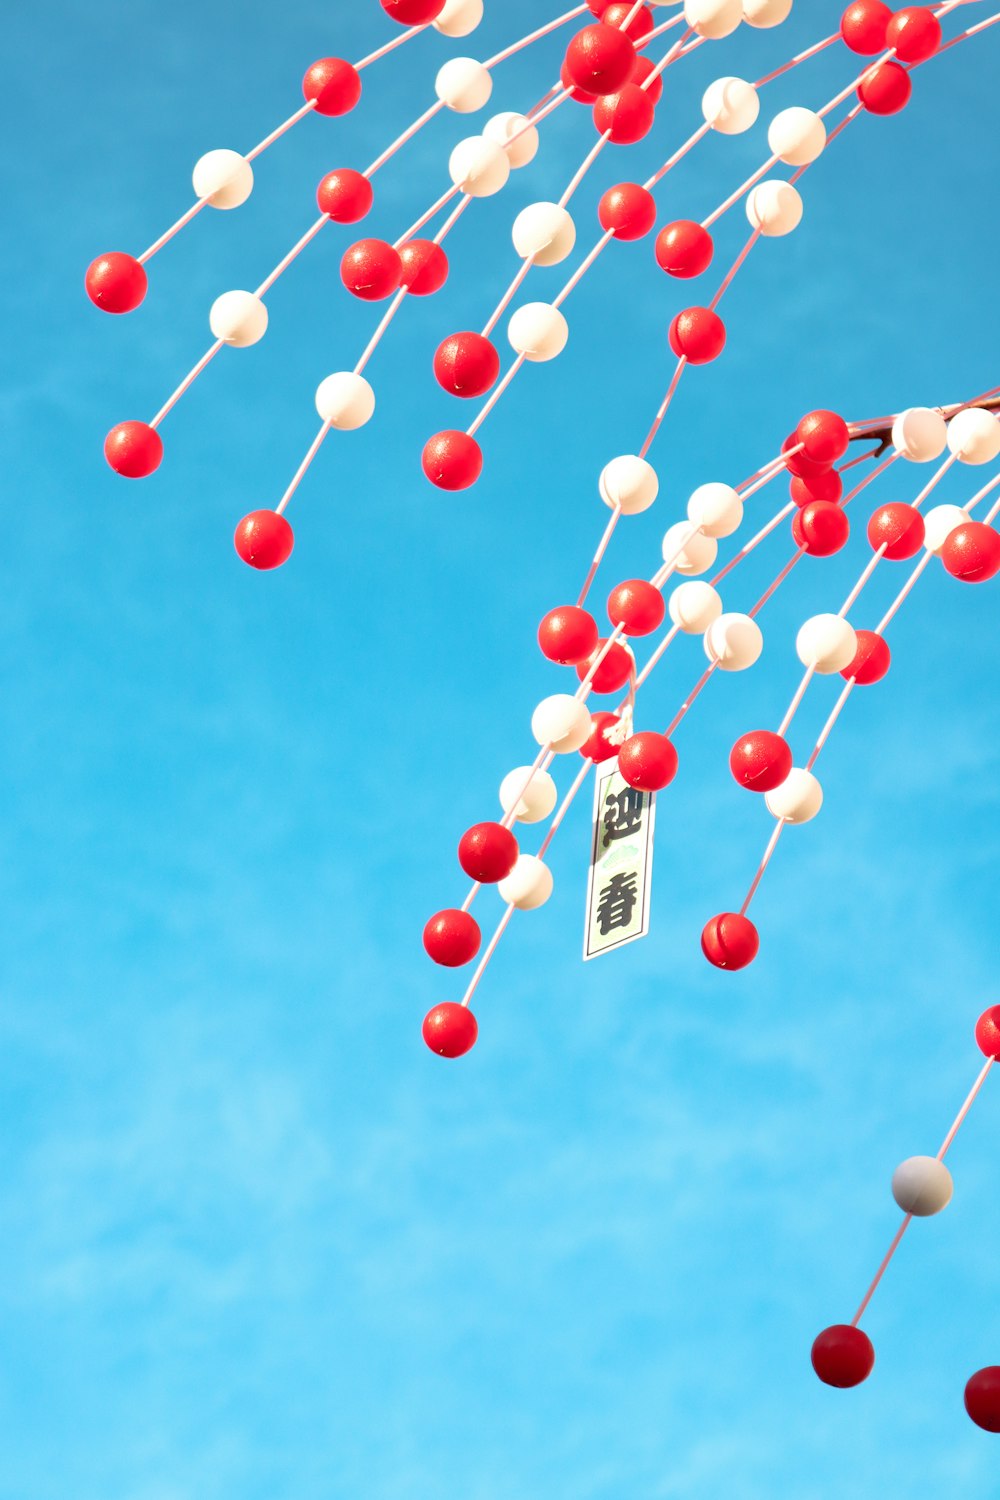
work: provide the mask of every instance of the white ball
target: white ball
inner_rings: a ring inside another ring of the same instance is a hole
[[[684,0],[684,14],[686,22],[699,35],[708,39],[722,39],[737,29],[743,18],[742,0]]]
[[[825,147],[827,136],[826,126],[821,116],[813,110],[797,106],[784,109],[773,118],[768,131],[768,141],[771,153],[788,165],[799,166],[810,164],[820,156]]]
[[[700,533],[691,534],[691,522],[682,521],[675,524],[668,529],[663,538],[662,553],[664,562],[671,565],[673,570],[683,575],[692,576],[705,572],[716,561],[718,546],[714,538]]]
[[[579,749],[589,737],[591,730],[591,715],[583,702],[569,694],[555,694],[544,699],[537,705],[531,720],[532,733],[538,744],[543,746],[547,745],[557,753],[570,753]]]
[[[783,23],[788,17],[792,8],[792,0],[743,0],[743,19],[751,26],[763,29],[774,27]]]
[[[947,538],[952,531],[968,522],[969,516],[965,510],[953,504],[943,504],[933,508],[924,515],[925,526],[924,545],[927,551],[939,555]]]
[[[477,60],[467,57],[455,57],[446,62],[438,71],[435,82],[435,91],[438,97],[448,108],[460,113],[472,113],[484,106],[492,94],[493,82],[490,72]]]
[[[375,395],[372,387],[364,377],[353,372],[337,372],[325,378],[317,389],[315,398],[316,408],[322,420],[338,430],[346,431],[358,429],[370,420],[375,408]]]
[[[979,465],[991,462],[1000,454],[1000,422],[993,413],[982,408],[972,407],[959,412],[949,422],[947,440],[949,449],[963,463]]]
[[[673,623],[683,632],[689,634],[703,634],[722,614],[722,598],[711,584],[698,580],[693,580],[681,584],[673,590],[668,601],[668,612]]]
[[[573,218],[566,209],[553,202],[541,201],[527,206],[517,216],[512,227],[512,239],[516,253],[524,259],[533,257],[535,264],[541,267],[553,266],[566,259],[573,250],[576,240],[576,228]]]
[[[840,616],[830,613],[821,613],[810,618],[801,626],[796,639],[796,652],[804,666],[814,668],[817,673],[828,674],[839,672],[853,660],[858,648],[856,633],[848,621]]]
[[[717,132],[727,135],[735,135],[746,131],[751,128],[758,118],[760,106],[759,96],[753,84],[737,76],[724,76],[711,83],[703,95],[702,110],[705,121]]]
[[[455,146],[449,159],[449,174],[454,185],[469,196],[477,198],[492,196],[504,187],[510,175],[510,160],[504,147],[495,141],[480,135],[465,138]]]
[[[765,803],[774,817],[792,824],[806,823],[816,816],[822,806],[823,792],[818,779],[807,769],[793,767],[786,779],[780,786],[765,794]]]
[[[511,317],[508,327],[508,338],[514,350],[531,362],[545,362],[557,357],[565,348],[569,333],[567,321],[560,310],[550,304],[542,302],[533,302],[522,305]]]
[[[698,525],[703,534],[710,537],[721,538],[728,536],[737,530],[743,520],[743,504],[736,490],[725,484],[717,482],[709,482],[698,487],[691,495],[687,508],[690,521]]]
[[[464,37],[476,29],[482,20],[484,12],[484,0],[445,0],[444,7],[432,24],[442,34],[451,38]]]
[[[250,162],[237,152],[227,149],[216,149],[205,154],[198,161],[193,169],[192,179],[195,196],[199,199],[206,199],[211,207],[226,210],[236,208],[246,201],[253,189],[254,175]]]
[[[521,911],[533,910],[543,905],[550,897],[553,887],[553,877],[550,869],[537,856],[521,854],[517,859],[512,872],[498,883],[498,889],[501,899]]]
[[[638,455],[621,455],[610,461],[601,472],[599,479],[599,492],[603,501],[612,509],[619,508],[624,515],[638,514],[648,509],[654,502],[658,493],[658,477],[652,465]]]
[[[927,1156],[914,1156],[904,1161],[895,1169],[892,1179],[892,1194],[897,1204],[905,1213],[920,1217],[932,1216],[947,1207],[953,1195],[953,1179],[947,1167],[938,1159]]]
[[[483,128],[483,136],[505,148],[512,169],[522,168],[533,160],[539,148],[539,136],[537,128],[529,123],[524,115],[514,112],[502,112],[492,117]]]
[[[532,767],[522,766],[510,772],[502,781],[499,791],[499,800],[505,814],[513,812],[516,804],[515,820],[530,825],[540,821],[551,813],[557,800],[557,790],[554,780],[548,772],[536,769],[527,783]]]
[[[709,660],[717,663],[720,670],[729,671],[741,671],[753,667],[763,651],[763,636],[755,620],[747,615],[738,613],[724,613],[711,624],[704,636],[704,648]]]
[[[801,221],[803,210],[801,195],[791,183],[778,179],[770,179],[755,186],[747,196],[746,213],[752,227],[759,230],[766,237],[781,237],[793,231]]]
[[[941,455],[947,443],[947,424],[940,412],[929,408],[915,407],[903,411],[896,417],[892,427],[892,442],[902,457],[915,462],[929,462]]]
[[[240,290],[233,290],[220,295],[211,306],[209,317],[210,328],[215,338],[233,347],[248,347],[258,342],[265,334],[268,324],[268,311],[263,301],[252,293]]]

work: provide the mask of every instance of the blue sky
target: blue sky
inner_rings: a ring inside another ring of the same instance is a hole
[[[334,165],[364,166],[426,103],[441,59],[496,50],[545,14],[523,0],[491,1],[481,32],[458,44],[428,35],[368,77],[362,108],[345,121],[308,120],[260,161],[253,198],[236,214],[205,214],[154,262],[148,303],[129,319],[102,318],[83,297],[82,271],[99,250],[141,250],[187,205],[192,162],[215,145],[247,149],[296,106],[300,74],[328,51],[356,57],[393,34],[376,4],[134,7],[110,0],[99,19],[62,0],[9,17],[4,178],[2,440],[12,546],[6,548],[0,1211],[0,1497],[4,1500],[629,1500],[994,1496],[998,1448],[961,1410],[967,1375],[1000,1359],[995,1171],[1000,1089],[988,1086],[954,1148],[955,1202],[941,1218],[914,1227],[865,1321],[878,1350],[873,1379],[851,1394],[821,1388],[807,1364],[814,1333],[851,1315],[898,1221],[887,1183],[900,1158],[935,1150],[979,1066],[971,1027],[996,994],[995,884],[999,847],[996,591],[961,587],[935,566],[891,632],[895,667],[882,687],[857,692],[820,765],[827,803],[815,824],[788,831],[754,908],[763,951],[745,974],[717,974],[697,949],[703,920],[739,900],[769,832],[767,812],[728,778],[728,746],[743,729],[776,723],[799,677],[793,633],[807,613],[837,607],[867,555],[860,523],[844,555],[803,564],[764,616],[766,651],[756,671],[713,684],[678,737],[681,773],[660,804],[651,937],[600,963],[578,962],[589,834],[581,805],[553,845],[554,899],[514,923],[477,998],[481,1043],[459,1066],[438,1063],[419,1041],[424,1010],[462,988],[424,959],[419,932],[430,911],[462,899],[454,846],[466,824],[494,814],[500,777],[530,754],[530,709],[567,680],[533,646],[540,614],[575,594],[605,514],[594,487],[603,462],[638,445],[671,373],[665,328],[689,294],[659,275],[648,244],[614,246],[569,305],[570,345],[556,364],[525,370],[484,430],[485,478],[459,497],[433,491],[418,473],[421,442],[456,413],[429,373],[432,350],[448,331],[481,326],[514,266],[508,223],[527,201],[557,195],[592,139],[586,111],[557,111],[535,164],[460,221],[446,291],[405,309],[370,370],[380,407],[363,433],[332,436],[290,511],[298,546],[287,568],[264,577],[240,565],[230,539],[241,514],[276,501],[315,430],[315,384],[354,361],[378,315],[342,292],[336,269],[348,232],[329,228],[272,293],[270,333],[256,349],[223,353],[166,423],[163,468],[142,485],[112,475],[100,447],[113,421],[151,414],[208,343],[207,310],[221,290],[255,285],[313,219],[315,182]],[[739,479],[772,453],[803,410],[825,404],[859,418],[996,385],[997,311],[987,269],[1000,225],[984,141],[1000,54],[1000,27],[922,71],[903,116],[859,122],[804,179],[805,221],[793,237],[759,246],[726,300],[726,357],[687,379],[655,450],[661,500],[621,528],[594,598],[656,565],[660,538],[697,482]],[[651,137],[632,152],[609,151],[576,200],[581,249],[592,243],[596,195],[614,180],[651,171],[692,128],[701,91],[720,72],[757,76],[836,25],[837,5],[801,0],[788,27],[706,47],[672,76]],[[786,103],[820,104],[852,75],[840,48],[773,88],[750,135],[711,142],[660,192],[661,216],[703,216],[763,159],[767,118]],[[371,231],[396,235],[443,186],[449,145],[474,126],[449,116],[380,177]],[[647,690],[647,726],[665,725],[703,662],[698,641],[682,641]],[[494,108],[524,107],[545,91],[562,50],[556,42],[497,73]],[[726,606],[745,609],[788,555],[784,538],[733,579]],[[818,681],[795,725],[796,756],[807,752],[837,690]],[[873,625],[904,575],[885,564],[854,617]],[[879,498],[911,499],[924,473],[898,466]],[[746,235],[737,213],[718,236],[722,268]],[[940,491],[961,502],[985,475],[962,469]],[[558,269],[531,278],[533,297],[562,285]]]

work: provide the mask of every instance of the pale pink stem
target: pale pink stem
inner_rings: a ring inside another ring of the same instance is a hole
[[[709,305],[711,310],[715,310],[728,287],[743,264],[762,233],[759,229],[755,229],[750,236],[722,282]]]
[[[577,607],[582,607],[586,600],[591,586],[622,514],[620,507],[615,506],[594,556],[580,592],[577,602]]]
[[[369,179],[383,166],[427,124],[445,107],[444,102],[439,99],[426,110],[381,153],[365,171],[363,175]]]
[[[815,666],[808,666],[783,718],[776,731],[778,735],[783,737],[789,728],[800,705],[815,672]]]
[[[361,60],[354,64],[355,70],[359,72],[379,61],[394,50],[408,42],[428,28],[427,24],[412,27],[397,35],[391,40]]]
[[[856,684],[856,678],[848,679],[837,700],[818,738],[815,746],[806,764],[806,769],[812,771],[831,732],[851,695]]]
[[[665,396],[640,450],[639,456],[645,458],[667,413],[687,363],[687,356],[680,356],[675,371]]]
[[[460,1003],[464,1007],[468,1007],[482,977],[513,915],[515,908],[511,902],[506,908],[476,968]]]
[[[140,264],[145,264],[204,208],[208,202],[208,198],[203,198],[196,201],[185,213],[146,250],[137,259]]]
[[[315,107],[315,100],[309,100],[251,150],[245,154],[245,159],[249,162],[254,160],[298,122],[312,112]]]
[[[577,700],[583,702],[589,695],[592,688],[593,679],[602,663],[612,648],[619,640],[624,633],[623,626],[615,625],[590,663],[586,675],[581,681],[574,696]]]
[[[534,255],[524,259],[521,266],[508,287],[482,331],[484,337],[489,337],[520,287],[528,275],[534,263]]]
[[[998,485],[1000,485],[1000,472],[984,485],[971,499],[964,508],[970,511],[992,490]],[[997,512],[994,508],[985,519],[987,524],[991,522]]]
[[[778,820],[766,847],[765,852],[739,912],[740,915],[745,915],[760,884],[772,857],[785,824],[784,820]]]
[[[714,588],[731,572],[784,520],[797,509],[793,502],[788,502],[758,533],[757,532],[709,582]]]
[[[934,55],[938,56],[942,53],[958,43],[1000,22],[1000,12],[980,22],[942,45]],[[965,0],[966,4],[970,0]]]
[[[748,613],[754,619],[806,553],[800,549],[793,556],[790,560],[782,569]]]
[[[989,1057],[986,1061],[944,1140],[937,1154],[937,1160],[943,1161],[968,1113],[983,1086],[992,1068],[995,1058]]]
[[[552,761],[554,754],[549,745],[542,745],[539,750],[511,808],[504,816],[501,822],[504,827],[511,828],[516,820],[517,809],[530,787],[537,772],[546,768]]]
[[[906,1214],[903,1219],[884,1258],[879,1267],[857,1311],[851,1321],[851,1326],[857,1327],[892,1259],[901,1242],[906,1231],[912,1219],[912,1214]]]
[[[645,667],[639,673],[636,680],[636,688],[640,688],[668,649],[670,645],[680,632],[680,627],[673,625],[654,651],[647,662]]]
[[[709,216],[702,221],[702,227],[708,229],[719,219],[753,187],[778,160],[778,156],[772,156],[759,168]]]
[[[845,618],[872,576],[885,553],[887,544],[881,544],[864,568],[857,581],[838,612],[839,618]]]
[[[395,248],[398,248],[412,238],[435,216],[437,212],[453,199],[459,192],[459,188],[453,185],[402,235],[395,242]]]
[[[301,482],[317,454],[331,428],[330,422],[324,422],[306,453],[296,472],[276,508],[277,514],[282,514]]]
[[[565,301],[597,259],[614,237],[614,232],[609,230],[598,240],[586,257],[553,301],[553,306],[558,308]]]
[[[926,552],[914,569],[909,579],[875,629],[875,633],[881,635],[891,622],[920,577],[933,559],[933,553]]]
[[[773,81],[795,67],[816,55],[832,44],[841,40],[839,32],[822,40],[794,57],[790,61],[755,82],[754,87],[758,89]]]
[[[551,843],[569,808],[593,767],[594,763],[587,760],[581,768],[564,798],[562,803],[554,816],[553,821],[539,849],[539,857],[544,855]]]
[[[309,229],[291,249],[259,286],[253,294],[259,298],[264,296],[280,277],[288,267],[316,236],[326,223],[331,222],[325,213]]]
[[[643,185],[650,192],[672,169],[709,132],[710,126],[706,122],[700,126],[664,164]]]
[[[176,404],[198,376],[207,366],[223,346],[223,340],[217,340],[200,359],[171,395],[151,421],[149,425],[156,429],[164,418]]]
[[[476,895],[481,888],[481,883],[474,882],[460,909],[463,911],[468,911],[472,905]]]
[[[354,373],[361,375],[407,295],[409,289],[405,285],[399,288],[355,366]]]
[[[717,661],[713,661],[703,672],[664,732],[666,738],[670,739],[704,688],[718,666]]]
[[[565,207],[588,172],[603,151],[610,139],[610,131],[606,131],[597,141],[585,158],[564,191],[559,201],[559,206]]]
[[[495,55],[485,62],[484,67],[489,71],[534,42],[588,11],[587,5],[581,4],[568,11]]]
[[[515,377],[525,360],[525,354],[518,354],[511,366],[467,429],[468,435],[472,436],[476,433]]]

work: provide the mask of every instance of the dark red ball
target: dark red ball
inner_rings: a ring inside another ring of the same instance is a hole
[[[608,134],[611,144],[627,145],[634,144],[645,137],[653,125],[655,110],[650,93],[629,82],[618,93],[599,97],[593,107],[593,119],[598,135]]]
[[[796,512],[792,519],[792,534],[797,546],[805,550],[811,556],[825,557],[833,555],[845,545],[849,537],[850,525],[846,512],[838,504],[822,501],[813,501]]]
[[[595,103],[598,96],[576,85],[571,77],[566,60],[564,59],[560,69],[560,79],[562,87],[568,91],[571,100],[580,104],[591,106]]]
[[[470,1051],[478,1038],[478,1026],[474,1015],[468,1008],[453,1002],[445,1002],[432,1008],[423,1021],[422,1030],[423,1039],[432,1052],[445,1058],[457,1058]]]
[[[645,188],[635,183],[623,182],[612,187],[603,194],[598,207],[598,216],[602,229],[612,232],[614,238],[625,241],[637,240],[649,233],[656,221],[656,205],[652,194]]]
[[[382,7],[390,18],[405,26],[422,26],[433,22],[441,13],[444,8],[445,0],[381,0]]]
[[[956,528],[946,538],[940,553],[943,566],[954,577],[969,584],[991,580],[1000,570],[1000,534],[992,527],[984,523],[970,520]]]
[[[353,169],[343,168],[328,173],[321,181],[317,190],[317,201],[320,211],[336,222],[344,224],[357,222],[365,217],[372,207],[373,191],[370,180],[363,174]]]
[[[141,304],[147,292],[148,280],[144,267],[135,257],[123,252],[110,252],[96,258],[88,268],[85,278],[86,291],[93,304],[105,312],[116,314],[129,313]]]
[[[715,967],[726,970],[737,970],[747,967],[755,958],[759,950],[759,937],[757,929],[751,920],[740,913],[726,912],[713,917],[705,926],[701,935],[701,947],[705,956]]]
[[[458,847],[459,862],[463,870],[471,879],[483,883],[496,883],[509,874],[518,858],[518,844],[513,834],[500,823],[490,821],[474,825],[463,834]]]
[[[651,793],[663,789],[674,779],[678,765],[677,752],[673,744],[665,735],[652,731],[643,731],[632,735],[619,749],[618,768],[625,781],[635,789]]]
[[[850,49],[862,55],[874,55],[886,49],[887,29],[893,14],[891,8],[880,0],[856,0],[844,11],[840,25],[841,36]]]
[[[135,479],[145,477],[152,473],[159,467],[163,454],[163,443],[156,429],[143,421],[133,420],[118,424],[111,429],[105,440],[104,451],[107,462],[114,471],[122,476]]]
[[[543,655],[549,660],[561,665],[574,665],[590,657],[598,642],[599,632],[596,620],[587,610],[577,606],[568,605],[555,608],[544,616],[538,628],[538,642]]]
[[[590,684],[592,691],[599,695],[617,692],[628,682],[635,665],[632,653],[617,640],[607,651],[596,670]],[[585,660],[576,664],[577,677],[583,682],[587,677],[593,661],[603,652],[607,638],[601,638],[595,648]]]
[[[802,507],[814,500],[822,500],[836,504],[843,496],[843,482],[839,472],[832,468],[821,473],[804,478],[793,474],[790,483],[790,497],[798,507]]]
[[[481,396],[493,386],[500,372],[499,353],[490,339],[476,332],[464,331],[451,335],[440,343],[434,357],[433,366],[435,377],[444,390],[456,396],[470,398]]]
[[[1000,1005],[993,1005],[981,1014],[977,1022],[975,1030],[976,1043],[985,1056],[1000,1061]]]
[[[833,1387],[846,1388],[857,1386],[869,1376],[874,1365],[875,1353],[870,1340],[861,1329],[850,1325],[834,1325],[822,1331],[814,1341],[811,1352],[813,1368],[821,1381]]]
[[[663,78],[661,72],[656,72],[656,66],[651,58],[644,54],[638,53],[636,57],[632,75],[629,82],[644,89],[655,106],[660,103],[663,93]]]
[[[609,735],[616,730],[621,721],[619,716],[609,712],[599,711],[592,714],[591,721],[592,727],[591,734],[580,750],[581,756],[597,764],[617,756],[621,742],[609,740]]]
[[[282,566],[291,554],[294,544],[294,535],[290,525],[283,515],[271,510],[258,510],[245,516],[236,528],[234,543],[237,553],[245,563],[259,570],[270,570]]]
[[[661,591],[646,580],[632,579],[617,585],[609,596],[607,606],[608,614],[612,624],[623,628],[627,636],[644,636],[656,630],[662,624],[666,610],[666,604]]]
[[[966,1386],[964,1396],[966,1410],[973,1422],[982,1429],[991,1433],[1000,1433],[1000,1366],[984,1367],[971,1377]]]
[[[884,557],[890,560],[904,560],[913,557],[920,549],[923,543],[925,530],[924,522],[920,512],[911,505],[899,502],[892,502],[879,507],[872,515],[868,524],[867,533],[869,542],[875,552],[885,546]]]
[[[939,20],[932,10],[925,6],[907,6],[895,12],[888,24],[886,32],[886,46],[895,50],[896,56],[901,62],[912,64],[922,63],[935,54],[942,42],[942,30]]]
[[[874,67],[862,80],[857,90],[858,98],[869,113],[880,116],[890,115],[901,111],[909,101],[913,89],[909,72],[897,63],[888,61]]]
[[[445,284],[449,273],[449,262],[443,247],[433,241],[419,238],[405,242],[399,249],[401,265],[401,285],[406,286],[410,294],[418,296],[434,295]]]
[[[469,912],[458,909],[444,909],[430,918],[423,929],[423,941],[425,950],[434,962],[442,966],[457,967],[467,964],[476,956],[481,944],[481,932],[478,924]]]
[[[632,15],[634,7],[633,0],[613,0],[601,10],[600,18],[603,23],[621,29],[635,42],[645,39],[654,29],[654,19],[648,8],[644,5]],[[628,24],[623,26],[627,20]]]
[[[399,254],[393,246],[384,240],[372,238],[357,241],[344,252],[340,268],[343,284],[355,296],[366,301],[383,300],[393,295],[400,287],[402,276],[402,262]]]
[[[726,342],[726,332],[722,319],[712,310],[702,307],[691,307],[677,314],[671,323],[668,336],[671,349],[679,357],[685,357],[690,364],[699,365],[711,362],[721,354]]]
[[[654,252],[657,263],[668,274],[677,278],[690,279],[703,273],[711,263],[714,252],[713,238],[698,222],[683,219],[674,221],[664,227],[657,235]]]
[[[730,769],[738,784],[752,791],[764,793],[775,789],[786,780],[793,763],[791,749],[783,737],[771,731],[759,730],[742,735],[736,742],[730,754]]]
[[[339,58],[329,57],[317,60],[305,74],[302,86],[304,97],[308,100],[315,101],[315,112],[327,116],[340,116],[347,113],[356,106],[363,90],[360,75],[351,63]]]
[[[821,408],[808,413],[799,421],[793,435],[794,442],[803,444],[802,451],[806,458],[815,464],[830,465],[845,454],[851,437],[846,422],[837,413]]]
[[[439,488],[451,491],[461,490],[472,486],[480,476],[483,464],[482,450],[476,440],[467,433],[455,430],[444,430],[431,437],[425,445],[422,455],[422,467],[427,478]]]
[[[635,49],[629,37],[619,30],[599,23],[585,27],[572,38],[566,50],[565,61],[567,74],[573,85],[595,96],[614,95],[630,80],[635,60]]]
[[[856,633],[857,637],[857,649],[854,657],[847,667],[842,669],[841,674],[847,681],[853,678],[858,685],[871,685],[883,679],[888,672],[891,662],[890,649],[883,637],[871,630],[858,629]]]
[[[786,469],[792,474],[807,481],[820,478],[830,472],[831,464],[821,463],[809,458],[807,454],[799,447],[799,441],[793,433],[785,439],[782,445],[782,453]]]

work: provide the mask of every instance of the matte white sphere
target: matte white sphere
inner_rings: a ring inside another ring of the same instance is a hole
[[[472,113],[484,106],[492,94],[493,84],[491,73],[477,60],[467,57],[455,57],[446,62],[438,71],[435,82],[435,91],[439,99],[449,108],[458,113]]]
[[[465,138],[455,146],[449,159],[449,174],[454,185],[470,197],[482,198],[494,195],[504,187],[510,175],[510,160],[504,147],[495,141],[480,135]]]
[[[524,115],[508,111],[492,116],[483,129],[483,136],[505,148],[512,169],[518,169],[530,163],[536,155],[539,147],[539,136],[537,128],[529,123]]]
[[[613,509],[618,508],[626,515],[638,514],[648,509],[655,502],[658,492],[658,477],[654,468],[648,461],[636,455],[622,455],[613,459],[604,467],[599,478],[599,493],[606,504]]]
[[[499,800],[505,814],[514,812],[515,820],[527,824],[539,822],[551,813],[557,800],[557,790],[555,782],[548,772],[538,769],[532,773],[532,767],[522,766],[510,772],[502,781],[499,791]],[[532,778],[528,784],[529,773]]]
[[[773,816],[791,824],[803,824],[815,817],[820,810],[823,800],[822,787],[813,773],[803,768],[793,767],[786,779],[780,786],[765,794],[765,803]]]
[[[589,737],[591,730],[591,717],[585,703],[568,694],[556,694],[543,699],[536,707],[531,720],[532,733],[539,745],[547,745],[558,754],[570,753],[579,749]]]
[[[1000,454],[1000,422],[991,411],[973,407],[959,412],[949,421],[947,441],[949,449],[962,462],[973,465],[979,465],[991,462]]]
[[[668,601],[668,612],[673,623],[683,632],[689,634],[702,634],[722,615],[722,599],[713,586],[701,580],[692,580],[683,583],[673,590]]]
[[[235,290],[224,293],[217,298],[210,309],[209,324],[214,337],[233,347],[248,347],[258,342],[265,334],[268,323],[268,313],[265,304],[255,294],[242,290]]]
[[[758,183],[747,196],[746,209],[748,219],[752,227],[759,230],[766,237],[780,237],[791,233],[800,223],[803,212],[803,204],[799,191],[790,183],[777,178]]]
[[[720,39],[726,37],[738,28],[743,18],[742,0],[684,0],[684,14],[686,22],[699,35],[708,39]]]
[[[508,325],[508,338],[514,350],[531,362],[546,362],[558,356],[566,346],[569,334],[568,324],[561,311],[550,304],[542,302],[533,302],[522,305],[512,316]]]
[[[716,561],[718,545],[714,538],[700,533],[691,534],[691,522],[683,521],[675,524],[668,529],[663,538],[662,553],[664,562],[671,565],[674,571],[683,575],[692,576],[705,572]]]
[[[947,423],[940,412],[929,408],[916,407],[902,411],[896,418],[892,427],[892,442],[899,453],[906,459],[916,462],[929,462],[943,454],[947,439]]]
[[[846,619],[831,613],[821,613],[810,618],[801,626],[796,639],[796,652],[803,665],[814,668],[817,673],[828,674],[839,672],[853,660],[858,648],[856,632]]]
[[[570,255],[576,242],[576,228],[573,218],[567,210],[554,202],[540,201],[525,207],[517,216],[512,227],[512,241],[517,254],[524,259],[533,257],[535,265],[546,267],[558,264]]]
[[[787,165],[802,166],[813,162],[820,156],[826,144],[827,134],[825,123],[819,114],[807,108],[795,106],[782,110],[773,118],[768,131],[768,141],[771,152]]]
[[[703,95],[702,108],[704,119],[716,131],[725,135],[735,135],[746,131],[751,128],[758,118],[760,107],[759,95],[753,84],[737,76],[724,76],[711,83]]]
[[[458,38],[466,36],[476,29],[482,20],[484,12],[484,0],[445,0],[444,8],[432,24],[442,34],[451,38]]]
[[[550,897],[553,887],[553,878],[550,868],[535,856],[521,853],[517,859],[512,872],[498,883],[498,889],[501,899],[521,911],[533,910],[543,905]]]
[[[958,527],[967,524],[970,515],[961,508],[953,504],[943,504],[933,508],[924,515],[925,526],[924,545],[929,552],[939,555],[948,536]]]
[[[892,1179],[892,1193],[897,1204],[905,1213],[920,1217],[932,1216],[947,1207],[953,1195],[953,1178],[944,1163],[935,1158],[927,1156],[914,1156],[904,1161],[895,1169]]]
[[[692,523],[697,524],[704,535],[715,538],[722,538],[730,535],[737,530],[743,520],[743,506],[740,496],[731,486],[718,482],[710,482],[697,487],[688,501],[688,516]]]
[[[375,394],[373,388],[362,375],[352,372],[337,372],[325,378],[317,389],[315,398],[316,408],[322,420],[338,430],[346,431],[359,429],[370,420],[375,408]]]
[[[763,651],[763,635],[755,620],[747,615],[738,613],[724,613],[710,625],[704,636],[703,644],[709,660],[717,663],[720,670],[729,671],[741,671],[753,667]]]
[[[225,210],[236,208],[246,201],[253,189],[254,175],[250,162],[237,152],[227,149],[217,149],[208,152],[199,159],[193,170],[192,179],[195,196],[199,199],[207,199],[210,206]]]
[[[788,18],[792,8],[792,0],[743,0],[743,19],[751,26],[762,29],[778,26]]]

